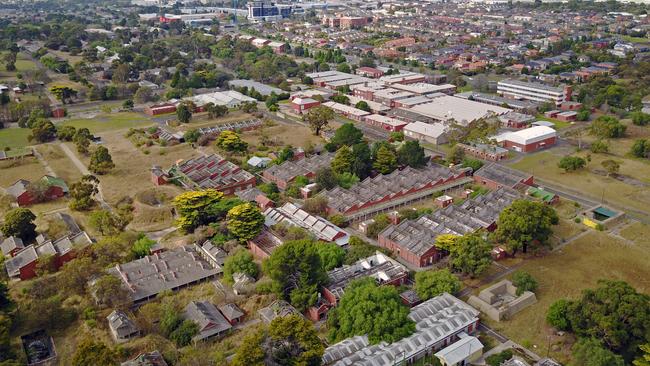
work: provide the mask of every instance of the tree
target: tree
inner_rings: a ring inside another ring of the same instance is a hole
[[[350,73],[351,71],[351,70],[350,66],[346,63],[342,63],[338,65],[337,66],[336,70],[340,72],[346,73]]]
[[[342,146],[346,146],[350,147],[363,141],[363,132],[359,129],[355,127],[352,123],[345,123],[335,131],[334,135],[331,139],[330,143],[337,149]]]
[[[642,345],[638,348],[644,353],[632,363],[635,366],[650,366],[650,343],[645,343],[647,344]]]
[[[227,130],[221,132],[218,137],[215,143],[217,146],[227,151],[235,151],[242,152],[247,150],[248,144],[241,139],[240,135],[233,131]]]
[[[179,122],[184,123],[189,123],[192,118],[192,111],[188,105],[187,103],[181,103],[178,107],[176,111],[177,118]]]
[[[415,323],[408,318],[409,310],[402,302],[395,287],[389,286],[378,286],[373,278],[364,278],[353,282],[346,287],[346,291],[340,299],[338,306],[331,310],[328,315],[328,339],[333,343],[357,335],[367,335],[371,344],[376,344],[382,341],[391,343],[408,336],[415,331]]]
[[[69,189],[69,193],[72,200],[70,203],[70,208],[74,210],[81,211],[91,208],[94,204],[93,196],[99,192],[98,188],[99,182],[95,176],[91,175],[84,175],[79,181],[72,184]]]
[[[190,344],[194,336],[199,333],[199,328],[198,324],[191,320],[186,319],[169,335],[169,339],[175,342],[178,347],[182,347],[186,346]]]
[[[348,189],[350,188],[360,181],[359,177],[354,174],[347,172],[344,173],[337,176],[338,184],[341,188]]]
[[[23,208],[15,208],[8,212],[4,217],[4,222],[0,225],[0,229],[5,237],[14,236],[19,238],[28,243],[36,237],[36,226],[34,223],[36,216],[29,209]]]
[[[349,241],[349,245],[344,259],[344,263],[349,265],[354,263],[360,259],[369,257],[373,255],[377,252],[378,248],[367,243],[355,236],[351,236]]]
[[[461,286],[461,283],[456,276],[446,269],[436,270],[417,272],[415,276],[415,290],[421,300],[426,300],[439,295],[445,292],[453,294],[460,290]]]
[[[607,153],[609,150],[609,146],[606,141],[600,140],[598,140],[591,144],[590,149],[593,153]]]
[[[650,122],[650,114],[645,113],[640,111],[635,111],[630,114],[630,116],[634,125],[643,126],[647,126]]]
[[[234,207],[228,211],[227,218],[227,226],[230,233],[240,240],[245,241],[255,238],[261,231],[265,221],[264,217],[257,206],[251,203],[244,203]]]
[[[98,302],[108,307],[115,307],[126,304],[130,302],[130,292],[124,287],[121,279],[113,275],[104,275],[93,283],[91,290]]]
[[[329,271],[342,265],[346,254],[346,251],[336,244],[334,243],[319,243],[321,242],[315,244],[316,248],[322,264],[325,271]]]
[[[215,221],[225,214],[219,208],[219,203],[222,201],[223,193],[213,189],[207,189],[200,191],[191,191],[182,193],[174,198],[173,203],[179,216],[175,224],[184,232],[192,232],[196,228],[200,226],[209,224]]]
[[[151,88],[146,86],[141,86],[143,87],[138,88],[134,95],[134,99],[137,103],[141,104],[150,102],[154,100],[154,97],[153,92]]]
[[[108,210],[96,210],[90,214],[89,221],[89,225],[99,232],[103,235],[112,235],[116,234],[123,229],[123,224],[120,219]]]
[[[150,250],[156,243],[156,241],[149,238],[144,235],[140,235],[142,236],[132,245],[131,251],[132,255],[136,258],[142,258],[150,254]]]
[[[231,362],[231,366],[265,366],[264,361],[266,357],[265,351],[262,347],[262,343],[266,338],[265,332],[253,332],[243,339],[236,352]],[[275,319],[283,318],[281,316]]]
[[[87,128],[80,128],[76,133],[73,139],[79,153],[85,155],[89,153],[88,148],[90,145],[90,140],[93,136],[92,135]]]
[[[640,158],[647,158],[650,153],[650,141],[649,141],[645,139],[639,139],[635,140],[632,147],[631,148],[630,153],[634,156]]]
[[[334,119],[334,112],[331,108],[324,106],[318,106],[309,109],[307,113],[303,115],[303,121],[309,124],[310,127],[316,136],[320,135],[321,130],[328,125],[330,120]]]
[[[512,277],[512,282],[515,287],[517,287],[516,295],[518,296],[522,295],[525,291],[535,292],[538,286],[538,284],[534,277],[527,272],[523,271],[516,271]]]
[[[511,359],[513,355],[512,351],[508,349],[505,350],[496,354],[489,355],[486,359],[486,363],[490,366],[500,366],[505,362]]]
[[[601,138],[615,138],[622,137],[626,130],[626,126],[621,123],[617,118],[608,115],[604,115],[599,117],[592,122],[591,129],[592,134]]]
[[[333,96],[330,99],[334,102],[346,105],[349,105],[350,102],[349,97],[343,94],[337,94]]]
[[[113,72],[112,79],[111,79],[113,83],[119,84],[123,84],[127,82],[129,78],[130,69],[128,64],[126,63],[120,63],[115,69]]]
[[[102,175],[107,173],[116,166],[115,165],[112,160],[112,158],[107,148],[103,146],[99,146],[92,154],[90,158],[90,162],[88,167],[90,171],[96,174]]]
[[[397,160],[400,165],[407,165],[414,168],[418,168],[422,167],[426,165],[427,161],[424,150],[420,145],[418,141],[414,140],[409,140],[404,143],[399,149],[397,153]]]
[[[554,302],[549,308],[547,312],[546,319],[547,323],[552,326],[559,330],[565,331],[570,329],[570,325],[568,317],[569,308],[572,304],[567,300],[561,299]]]
[[[76,133],[76,128],[72,126],[68,126],[66,125],[67,126],[62,126],[57,129],[57,138],[62,141],[72,141]]]
[[[454,145],[449,155],[449,161],[455,164],[458,164],[462,162],[465,158],[465,151],[458,145]]]
[[[132,110],[134,107],[134,103],[132,99],[126,99],[122,104],[122,108],[128,110]]]
[[[370,238],[377,239],[379,234],[392,223],[391,222],[387,214],[378,214],[373,218],[374,222],[369,225],[366,234]]]
[[[64,104],[75,96],[77,95],[78,91],[74,89],[67,86],[53,86],[50,88],[50,92],[59,100]]]
[[[609,160],[604,160],[601,164],[606,170],[608,174],[608,176],[617,175],[619,171],[620,167],[620,164],[614,160],[608,159]]]
[[[464,167],[468,167],[472,168],[472,171],[475,172],[479,170],[484,164],[482,160],[469,158],[465,158],[462,160],[462,164]]]
[[[372,110],[370,106],[369,106],[367,102],[362,100],[363,101],[360,101],[355,104],[355,108],[368,112],[371,112]]]
[[[338,185],[338,181],[335,174],[330,167],[325,167],[320,169],[316,172],[315,181],[321,189],[328,190],[332,189]]]
[[[333,172],[337,174],[350,173],[352,170],[352,166],[354,162],[354,158],[351,149],[347,146],[341,146],[337,151],[334,158],[331,163],[331,167]]]
[[[352,171],[359,179],[363,180],[370,174],[372,167],[371,150],[366,142],[360,142],[352,146],[352,155],[354,156],[354,160],[352,166]]]
[[[377,152],[376,158],[373,164],[373,168],[380,172],[382,174],[389,174],[397,168],[397,158],[394,152],[390,149],[385,146],[381,146]]]
[[[529,245],[545,245],[552,234],[552,226],[558,224],[559,220],[558,216],[553,208],[540,202],[524,200],[516,200],[508,207],[501,212],[497,221],[497,228],[494,233],[494,237],[497,241],[505,243],[513,253],[520,249],[526,254]]]
[[[72,366],[85,366],[89,365],[104,366],[114,366],[118,361],[116,352],[108,347],[103,342],[99,342],[91,338],[86,338],[77,345],[72,361]]]
[[[460,236],[452,234],[443,234],[438,236],[437,236],[435,240],[435,247],[441,250],[448,251],[446,252],[451,252],[452,248],[456,245],[456,241]]]
[[[615,354],[603,347],[601,343],[595,339],[592,338],[588,339],[581,339],[572,347],[573,359],[572,366],[624,366],[624,361],[622,357]]]
[[[46,119],[38,119],[32,126],[31,131],[31,135],[28,136],[28,140],[30,141],[34,140],[38,142],[47,142],[55,139],[57,135],[57,131],[55,126],[50,120]]]
[[[584,168],[586,165],[586,159],[576,156],[564,156],[558,163],[558,167],[566,171],[564,172],[575,171]]]
[[[299,240],[297,241],[289,241],[274,250],[265,264],[265,271],[272,280],[272,287],[274,292],[300,310],[304,310],[316,303],[318,296],[318,288],[328,280],[317,250],[312,240]]]
[[[246,250],[239,250],[227,257],[224,263],[224,279],[226,283],[232,284],[234,283],[233,276],[236,273],[244,273],[253,278],[257,278],[259,271],[257,264],[253,260],[252,254]]]
[[[491,254],[492,246],[482,237],[480,233],[472,233],[456,238],[453,245],[450,250],[450,256],[449,263],[452,269],[468,275],[472,277],[478,276],[488,269],[492,262]]]

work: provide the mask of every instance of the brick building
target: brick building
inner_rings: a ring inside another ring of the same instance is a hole
[[[315,177],[317,171],[325,167],[329,167],[330,163],[335,155],[331,153],[326,153],[319,155],[314,155],[298,161],[286,161],[279,165],[275,165],[270,167],[263,172],[263,179],[269,182],[273,182],[282,190],[286,189],[293,181],[297,176],[304,176],[310,179]]]

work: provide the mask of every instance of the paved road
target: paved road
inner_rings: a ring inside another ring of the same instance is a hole
[[[59,145],[63,151],[73,163],[82,174],[83,175],[91,175],[91,173],[88,169],[78,157],[72,151],[68,146],[60,142]],[[98,184],[98,190],[97,199],[101,206],[105,209],[112,211],[112,207],[105,201],[102,191],[101,184]]]

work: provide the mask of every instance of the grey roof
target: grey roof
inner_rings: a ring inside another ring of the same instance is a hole
[[[11,252],[16,249],[20,249],[24,248],[24,245],[22,239],[18,237],[11,236],[2,241],[0,245],[1,251],[2,249],[2,254],[6,256],[9,256],[10,252]]]
[[[255,128],[262,125],[262,121],[258,119],[252,119],[248,120],[234,122],[230,122],[210,127],[202,127],[197,130],[202,134],[206,134],[217,135],[224,131],[233,131],[241,129],[248,129]]]
[[[338,239],[347,236],[347,233],[335,225],[321,217],[312,215],[293,204],[287,201],[283,206],[275,208],[268,208],[264,213],[266,226],[272,226],[278,223],[283,222],[293,226],[297,226],[306,230],[317,238],[324,241],[331,242],[336,241],[339,243]],[[346,239],[346,241],[340,245],[348,244]]]
[[[244,313],[237,305],[233,303],[228,303],[230,304],[221,305],[220,304],[219,309],[226,319],[231,320],[233,320],[241,317],[245,314]]]
[[[291,315],[302,315],[299,311],[287,302],[283,300],[277,300],[268,306],[259,310],[258,312],[263,320],[268,323],[277,317],[283,317]]]
[[[408,276],[408,269],[396,261],[385,255],[380,252],[376,252],[373,256],[361,259],[351,265],[344,265],[328,272],[329,283],[326,287],[336,298],[340,298],[343,294],[346,287],[353,281],[361,278],[372,277],[380,284],[388,282],[404,276]]]
[[[253,187],[248,189],[236,192],[235,191],[235,195],[243,201],[250,202],[255,202],[257,197],[260,195],[265,195],[261,190],[256,187]]]
[[[491,163],[485,165],[475,172],[473,176],[484,178],[498,183],[506,187],[513,188],[519,184],[524,180],[528,179],[532,175],[515,170],[514,170],[503,165],[495,163]]]
[[[129,337],[138,332],[139,332],[139,328],[136,325],[127,315],[127,314],[120,310],[113,310],[107,317],[109,327],[117,339],[124,339]]]
[[[29,181],[22,179],[20,179],[6,189],[7,193],[15,198],[17,198],[25,192],[27,191],[27,189],[31,183]]]
[[[120,364],[122,366],[166,366],[168,365],[164,359],[159,351],[156,350],[151,352],[141,354],[132,360],[126,361]]]
[[[186,306],[184,316],[185,318],[193,321],[199,325],[199,333],[192,338],[195,340],[203,340],[220,334],[232,328],[231,324],[228,321],[214,305],[207,301],[192,301]]]
[[[284,91],[278,88],[267,85],[256,81],[244,79],[239,79],[235,80],[230,80],[228,83],[230,87],[246,87],[250,90],[252,87],[262,95],[265,96],[271,95],[269,94],[274,93],[277,95],[284,93]]]
[[[367,207],[382,201],[387,197],[391,197],[397,194],[402,194],[409,191],[422,189],[428,185],[441,183],[458,175],[458,172],[454,172],[448,168],[437,164],[432,164],[422,169],[416,169],[408,167],[402,170],[396,170],[389,174],[385,175],[378,175],[375,177],[369,177],[348,189],[337,187],[324,193],[328,200],[329,207],[334,209],[340,213],[344,213],[352,209],[362,206]]]
[[[431,214],[423,216],[415,220],[406,220],[395,226],[390,226],[378,235],[395,243],[403,249],[418,255],[422,255],[434,247],[436,237],[443,234],[464,235],[483,228],[487,228],[495,223],[501,211],[519,197],[518,193],[502,188],[466,201],[461,206],[450,205]]]
[[[370,345],[367,336],[355,336],[326,348],[323,358],[323,365],[346,366],[377,366],[392,365],[396,362],[403,359],[407,360],[424,350],[440,347],[443,340],[452,335],[460,333],[469,325],[478,321],[479,311],[473,308],[464,302],[447,293],[443,293],[412,308],[408,317],[416,323],[416,331],[411,335],[391,344],[384,342],[374,345]]]
[[[307,158],[296,161],[286,161],[282,164],[278,165],[274,165],[265,170],[264,174],[269,174],[278,179],[289,182],[290,181],[298,176],[304,176],[308,174],[315,174],[320,169],[329,166],[334,157],[334,153],[325,153],[321,155],[314,155]]]
[[[179,288],[217,275],[222,270],[213,267],[202,257],[201,248],[195,245],[187,245],[177,249],[162,252],[123,264],[119,264],[107,271],[122,280],[124,285],[130,292],[132,300],[136,302],[152,297],[165,290],[175,290]]]
[[[204,255],[205,255],[211,260],[216,263],[220,266],[224,265],[226,257],[228,255],[226,251],[214,245],[211,240],[207,240],[200,246],[203,250]]]
[[[519,87],[530,88],[542,90],[550,92],[558,93],[562,93],[564,91],[563,87],[556,87],[536,82],[529,82],[512,79],[508,79],[497,82],[502,85],[511,85]]]
[[[242,169],[231,162],[216,154],[206,156],[202,156],[180,162],[175,168],[187,178],[195,187],[202,188],[220,188],[249,180],[255,178],[252,174]]]
[[[5,266],[9,277],[17,277],[20,273],[20,269],[29,264],[37,260],[39,256],[34,246],[35,245],[29,245],[19,252],[12,258],[5,261]]]

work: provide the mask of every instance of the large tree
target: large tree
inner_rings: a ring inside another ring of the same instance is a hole
[[[328,280],[320,257],[314,243],[309,240],[290,241],[275,249],[265,264],[265,271],[273,281],[272,286],[273,290],[284,299],[289,301],[300,310],[304,310],[317,301],[319,287]]]
[[[412,140],[407,141],[398,149],[397,154],[398,163],[402,165],[407,165],[414,168],[418,168],[422,167],[426,165],[427,161],[424,150],[420,145],[418,141]]]
[[[328,319],[328,337],[331,342],[337,342],[356,335],[367,335],[370,342],[374,344],[384,341],[391,343],[410,335],[415,331],[415,323],[408,318],[409,310],[402,302],[395,287],[389,286],[378,286],[373,278],[366,278],[352,282],[347,288],[340,300],[338,306],[329,312]]]
[[[307,122],[315,135],[320,135],[321,130],[328,125],[330,121],[334,118],[334,113],[332,109],[328,107],[324,106],[318,106],[310,109],[303,117],[303,121]]]
[[[624,366],[625,362],[621,356],[617,355],[605,348],[603,346],[597,339],[582,339],[575,343],[572,349],[573,359],[571,366]]]
[[[389,174],[397,168],[397,158],[395,154],[392,150],[385,146],[380,146],[377,152],[376,158],[373,164],[373,167],[382,174]]]
[[[253,260],[252,254],[247,250],[242,249],[227,257],[224,264],[224,281],[229,284],[233,284],[233,275],[236,273],[244,273],[256,279],[259,272],[257,264]]]
[[[352,173],[354,174],[362,180],[366,178],[370,173],[372,169],[372,165],[371,152],[370,148],[367,142],[361,142],[353,145],[352,148],[352,153],[354,160],[352,166]]]
[[[453,245],[450,249],[450,255],[449,264],[454,270],[459,271],[472,277],[476,277],[488,269],[492,262],[491,255],[492,246],[484,239],[481,233],[472,233],[456,238]]]
[[[347,252],[338,245],[334,243],[328,243],[320,242],[316,244],[317,252],[321,259],[324,270],[328,271],[338,267],[342,265]]]
[[[90,162],[88,167],[90,171],[96,174],[102,175],[107,173],[115,167],[111,156],[107,148],[103,146],[99,146],[91,155]]]
[[[71,184],[69,191],[72,199],[69,205],[71,209],[80,211],[90,209],[94,204],[93,196],[99,192],[98,188],[99,180],[92,175],[85,175],[77,182]]]
[[[352,167],[354,163],[354,157],[351,150],[348,146],[341,146],[337,151],[334,158],[331,163],[331,170],[337,174],[350,173],[352,172]]]
[[[104,366],[112,366],[116,364],[118,356],[117,353],[102,342],[91,338],[86,338],[77,345],[72,361],[72,366],[85,366],[89,365]]]
[[[415,290],[421,300],[426,300],[439,295],[445,292],[453,294],[460,290],[461,286],[461,283],[458,278],[447,269],[443,269],[441,270],[436,270],[417,272],[415,276]]]
[[[14,236],[18,237],[27,243],[36,237],[36,226],[34,223],[36,216],[31,210],[24,208],[15,208],[7,213],[4,217],[4,221],[0,227],[0,229],[5,237]]]
[[[345,123],[335,131],[334,135],[330,142],[334,146],[335,150],[344,145],[349,147],[359,143],[363,140],[363,132],[357,128],[351,123]]]
[[[231,234],[242,241],[246,241],[255,238],[262,230],[264,223],[264,217],[256,205],[247,202],[234,207],[228,211],[227,218],[227,227]]]
[[[193,191],[185,192],[175,197],[173,202],[179,216],[176,223],[179,228],[186,232],[191,232],[199,226],[206,225],[215,221],[225,213],[217,209],[218,205],[223,197],[223,193],[213,189],[207,189],[200,191]]]
[[[525,254],[530,244],[537,246],[546,244],[552,233],[552,226],[558,224],[559,220],[558,216],[553,208],[540,202],[525,200],[516,200],[508,207],[503,210],[500,214],[497,223],[497,228],[494,233],[494,237],[497,241],[505,243],[513,253],[521,248]]]
[[[219,147],[227,151],[245,152],[247,150],[248,144],[242,140],[239,134],[234,131],[227,130],[220,133],[215,143]]]
[[[318,336],[312,323],[298,315],[290,315],[285,317],[278,317],[273,320],[267,329],[260,332],[255,332],[244,339],[237,350],[232,361],[233,366],[293,365],[316,366],[321,365],[324,347]]]
[[[189,123],[192,118],[192,110],[190,106],[186,103],[181,103],[178,107],[176,111],[177,118],[179,122],[184,123]]]
[[[30,141],[34,140],[38,142],[47,142],[52,140],[56,138],[57,134],[56,128],[52,122],[47,119],[42,118],[38,119],[32,124],[31,133],[28,137]]]
[[[607,115],[603,115],[594,120],[591,125],[591,133],[596,136],[602,138],[615,138],[622,137],[626,130],[627,126],[623,125],[617,118]]]

